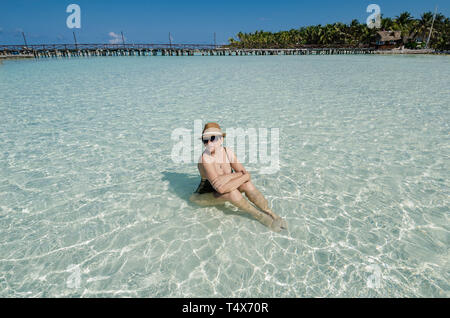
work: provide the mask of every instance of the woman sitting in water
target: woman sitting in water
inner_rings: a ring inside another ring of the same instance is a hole
[[[223,204],[228,201],[242,210],[247,212],[263,224],[267,226],[274,231],[278,232],[288,227],[284,220],[269,209],[268,202],[251,181],[250,175],[239,161],[232,150],[222,146],[225,135],[217,123],[207,123],[204,128],[202,135],[202,139],[206,149],[199,160],[198,167],[201,177],[201,182],[195,193],[191,196],[190,200],[195,203],[204,206]],[[255,206],[245,199],[241,192],[245,193],[246,196]]]

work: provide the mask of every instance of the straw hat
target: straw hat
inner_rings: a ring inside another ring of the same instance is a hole
[[[205,125],[202,133],[202,137],[199,139],[203,139],[203,137],[207,137],[215,135],[216,136],[220,136],[225,137],[226,135],[226,133],[222,132],[221,128],[220,128],[219,124],[218,124],[214,122],[210,122]]]

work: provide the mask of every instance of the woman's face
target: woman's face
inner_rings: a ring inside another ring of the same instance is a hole
[[[206,144],[204,144],[206,148],[210,153],[215,152],[215,150],[221,147],[223,142],[223,140],[221,136],[211,136]],[[212,142],[211,139],[214,139]],[[212,138],[213,137],[215,138]]]

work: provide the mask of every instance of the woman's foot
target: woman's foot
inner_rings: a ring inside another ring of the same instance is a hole
[[[273,219],[278,221],[279,219],[281,229],[283,229],[287,230],[288,229],[287,224],[287,222],[283,219],[281,217],[277,216],[277,218]]]
[[[281,223],[282,220],[280,219],[273,219],[269,227],[271,230],[278,233],[279,232],[282,230]]]
[[[282,229],[287,229],[287,222],[279,216],[269,209],[265,209],[264,212],[269,215],[275,220],[278,222],[276,222],[281,228]]]

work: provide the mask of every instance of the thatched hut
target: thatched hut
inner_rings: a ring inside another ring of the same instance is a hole
[[[402,40],[401,31],[378,31],[377,33],[376,44],[376,48],[379,49],[392,49],[398,47],[402,45]]]

